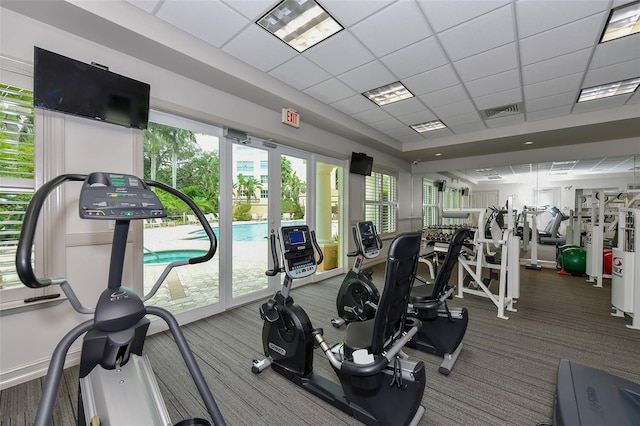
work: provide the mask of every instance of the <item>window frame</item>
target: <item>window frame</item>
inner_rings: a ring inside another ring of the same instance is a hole
[[[422,184],[422,219],[423,227],[427,227],[437,225],[439,225],[440,221],[440,211],[438,203],[439,196],[438,192],[438,188],[434,181],[424,178],[423,177]],[[435,215],[433,215],[434,223],[428,223],[428,216],[427,212],[429,211],[433,212],[435,209]],[[434,194],[427,194],[427,187],[429,192],[434,192],[435,199],[431,200],[427,200],[428,196]]]
[[[371,220],[376,227],[378,232],[381,237],[388,237],[396,234],[398,229],[398,174],[381,168],[374,167],[370,176],[364,176],[364,214],[365,220]],[[383,196],[378,197],[374,194],[374,199],[367,198],[370,191],[369,187],[373,182],[375,186],[372,190],[374,193],[379,188],[381,192],[385,186],[385,178],[391,179],[391,191],[389,199],[385,200]],[[389,208],[389,216],[393,216],[387,219],[387,223],[383,223],[385,214],[385,208]],[[371,217],[369,213],[372,207],[375,211],[374,217]]]

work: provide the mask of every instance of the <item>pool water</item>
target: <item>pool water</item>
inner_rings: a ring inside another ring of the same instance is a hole
[[[234,224],[232,228],[232,240],[238,242],[248,242],[265,240],[269,235],[268,222],[258,222],[256,223]],[[195,231],[193,231],[188,239],[208,239],[203,229]],[[300,225],[306,222],[303,220],[295,220],[291,221],[282,221],[282,226]],[[215,235],[219,240],[219,228],[214,226],[213,230]]]
[[[170,263],[176,261],[187,260],[196,257],[204,256],[208,250],[186,249],[182,250],[171,250],[152,252],[145,252],[143,263],[146,264],[159,264]]]

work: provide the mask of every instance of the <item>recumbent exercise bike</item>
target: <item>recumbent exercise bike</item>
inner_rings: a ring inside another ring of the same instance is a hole
[[[336,302],[338,317],[331,320],[332,325],[337,328],[352,321],[359,321],[371,319],[375,316],[375,313],[380,296],[378,290],[372,281],[372,268],[361,268],[365,259],[374,259],[378,257],[383,245],[372,221],[363,221],[358,223],[351,229],[356,247],[355,251],[347,253],[347,257],[356,257],[353,266],[347,273],[339,290]]]
[[[83,334],[79,374],[77,425],[168,425],[172,423],[147,357],[142,352],[150,321],[145,317],[149,314],[160,317],[166,322],[211,418],[216,425],[225,425],[224,420],[202,373],[174,316],[163,308],[144,305],[157,291],[171,270],[177,266],[206,262],[214,256],[217,248],[216,237],[202,212],[192,200],[180,191],[158,182],[140,179],[132,175],[96,172],[89,175],[75,174],[61,175],[44,184],[34,195],[26,211],[17,249],[16,264],[18,275],[25,285],[32,288],[41,288],[58,283],[74,309],[81,314],[93,314],[93,318],[80,324],[67,333],[56,347],[51,359],[34,424],[38,426],[50,425],[66,356],[72,344]],[[84,307],[66,280],[62,278],[36,278],[32,266],[32,249],[38,218],[48,194],[61,184],[69,181],[83,181],[80,194],[79,211],[81,219],[115,220],[107,287],[100,295],[94,309]],[[185,202],[195,212],[209,239],[210,245],[206,255],[169,264],[148,294],[142,298],[133,290],[122,285],[122,278],[129,225],[132,220],[167,217],[165,209],[149,186],[160,188]],[[180,421],[177,425],[211,425],[207,419],[191,418]]]
[[[257,374],[270,366],[277,372],[299,386],[367,425],[417,425],[425,411],[421,404],[425,386],[424,362],[409,360],[402,350],[407,341],[417,332],[417,328],[406,329],[405,324],[409,294],[415,277],[420,247],[421,233],[407,233],[397,236],[390,245],[386,270],[386,281],[375,319],[348,324],[343,344],[330,347],[324,339],[322,328],[314,329],[304,309],[295,303],[289,293],[293,280],[314,274],[323,257],[313,232],[306,225],[279,227],[277,238],[273,230],[270,237],[273,268],[265,273],[270,276],[285,273],[282,290],[260,307],[260,314],[264,321],[262,336],[265,359],[253,361],[252,371]],[[339,384],[313,373],[314,347],[320,347],[330,362],[339,380]],[[317,260],[314,250],[320,255]],[[280,255],[284,265],[280,266]]]

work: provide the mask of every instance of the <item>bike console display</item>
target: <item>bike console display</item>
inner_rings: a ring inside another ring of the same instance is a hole
[[[362,222],[358,222],[356,228],[357,241],[361,244],[363,254],[365,258],[370,259],[378,257],[380,253],[381,246],[378,235],[372,222],[370,221],[366,221]]]
[[[315,273],[317,268],[313,245],[308,225],[300,225],[298,226],[288,226],[279,228],[279,236],[280,246],[283,257],[284,269],[288,276],[293,279],[306,277]]]
[[[80,195],[80,218],[87,219],[128,220],[158,218],[166,217],[167,213],[155,193],[138,177],[132,175],[97,172],[88,175],[83,184]]]

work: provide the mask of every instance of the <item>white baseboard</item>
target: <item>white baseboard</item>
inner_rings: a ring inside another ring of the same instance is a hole
[[[50,362],[50,358],[46,358],[29,364],[20,366],[7,371],[0,372],[0,391],[44,376],[46,375]],[[78,365],[80,361],[80,348],[70,350],[66,358],[64,368]]]

